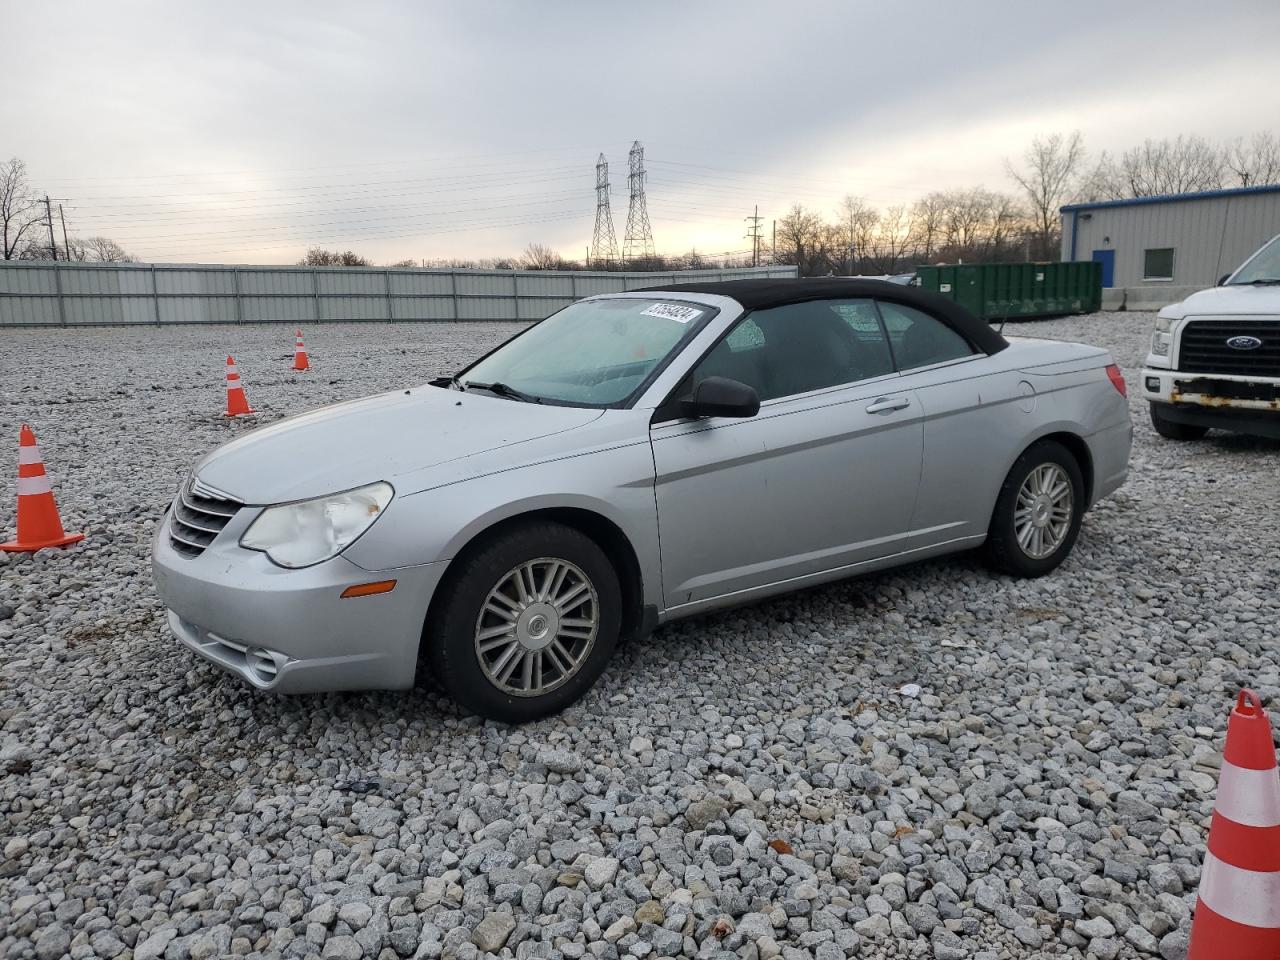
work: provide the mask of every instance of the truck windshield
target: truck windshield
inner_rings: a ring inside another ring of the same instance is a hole
[[[1228,282],[1233,285],[1280,283],[1280,236],[1277,236],[1251,257]]]
[[[509,399],[597,407],[618,406],[630,399],[658,366],[694,334],[713,311],[706,306],[660,299],[621,298],[583,301],[570,305],[527,330],[460,374],[455,381],[465,388],[487,390]]]

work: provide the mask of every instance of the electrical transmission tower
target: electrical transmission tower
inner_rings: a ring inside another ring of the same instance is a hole
[[[623,262],[639,258],[650,259],[655,256],[654,242],[647,207],[645,190],[644,149],[640,141],[634,141],[629,154],[629,172],[628,179],[630,200],[622,251]]]
[[[752,267],[759,267],[760,251],[760,245],[762,240],[761,225],[763,218],[758,215],[758,204],[754,209],[754,214],[743,219],[751,224],[745,237],[752,242]]]
[[[592,243],[589,252],[589,258],[594,266],[603,264],[607,268],[618,260],[618,246],[612,218],[609,192],[608,163],[602,152],[596,165],[596,195],[597,201],[595,223]]]

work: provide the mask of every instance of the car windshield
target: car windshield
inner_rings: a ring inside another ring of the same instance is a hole
[[[689,303],[658,299],[622,298],[581,301],[569,306],[529,329],[459,375],[458,380],[467,389],[485,389],[509,399],[583,406],[611,407],[624,403],[641,387],[652,372],[702,325],[712,308]]]
[[[1228,282],[1233,285],[1280,283],[1280,236],[1277,236],[1249,259]]]

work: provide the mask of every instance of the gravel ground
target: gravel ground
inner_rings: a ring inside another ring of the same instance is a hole
[[[181,471],[206,450],[250,427],[220,419],[224,352],[231,349],[262,420],[445,373],[510,333],[512,325],[318,326],[306,331],[316,369],[303,377],[288,373],[292,328],[17,331],[0,332],[0,429],[14,446],[20,419],[36,427],[68,528],[88,530],[88,542],[63,552],[0,556],[0,955],[204,959],[220,955],[355,957],[678,957],[809,960],[873,957],[1183,957],[1230,697],[1245,682],[1271,700],[1279,694],[1277,513],[1280,444],[1218,433],[1190,446],[1159,441],[1135,399],[1136,442],[1129,485],[1089,515],[1073,557],[1054,576],[1028,583],[990,575],[970,556],[923,564],[671,626],[623,651],[593,693],[561,716],[517,730],[473,720],[430,691],[272,699],[201,663],[167,636],[148,575],[148,541]],[[1006,332],[1092,341],[1111,347],[1132,381],[1145,349],[1151,315],[1120,313],[1009,326]],[[12,532],[13,469],[0,471],[0,524]]]

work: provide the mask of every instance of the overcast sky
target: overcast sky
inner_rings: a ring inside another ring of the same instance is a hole
[[[847,2],[481,2],[434,3],[112,2],[7,3],[2,10],[7,83],[0,105],[0,154],[24,158],[34,186],[62,200],[73,232],[111,236],[144,260],[291,263],[311,244],[354,249],[376,261],[516,254],[533,241],[580,259],[592,235],[596,154],[610,159],[615,227],[620,241],[627,215],[626,152],[634,139],[646,145],[650,215],[659,252],[746,250],[744,218],[757,203],[766,224],[797,200],[828,210],[847,192],[882,206],[910,201],[933,189],[972,185],[1009,189],[1002,165],[1037,133],[1081,129],[1092,154],[1179,133],[1222,139],[1280,127],[1280,4],[1276,0],[1044,3],[1015,0],[898,4]]]

